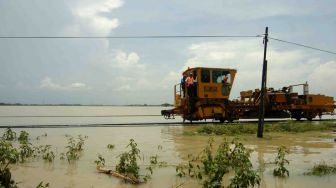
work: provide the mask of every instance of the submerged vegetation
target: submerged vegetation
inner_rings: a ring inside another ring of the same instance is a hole
[[[14,164],[14,163],[18,162],[20,153],[19,152],[16,148],[14,148],[12,143],[5,140],[1,140],[0,143],[0,187],[2,187],[2,186],[7,188],[17,187],[15,182],[12,178],[11,172],[10,169],[10,164]]]
[[[16,139],[16,132],[12,131],[12,129],[8,128],[7,127],[2,137],[3,139],[8,141],[12,141]]]
[[[285,121],[287,122],[269,123],[265,123],[264,130],[266,132],[290,132],[295,133],[311,131],[321,131],[332,130],[336,126],[334,122],[321,122],[317,123],[311,122],[291,122]],[[230,123],[232,124],[218,125],[220,124],[210,125],[206,125],[202,126],[197,129],[197,133],[202,134],[228,135],[250,134],[254,134],[257,132],[257,128],[256,124],[246,123]]]
[[[329,165],[324,162],[320,162],[320,163],[314,165],[314,167],[307,172],[303,173],[306,175],[321,176],[336,174],[336,165]]]
[[[61,153],[60,159],[64,160],[66,156],[66,158],[69,163],[73,161],[74,161],[78,160],[83,150],[84,142],[87,137],[83,137],[82,135],[78,135],[77,139],[72,136],[67,136],[68,138],[68,145],[66,146],[67,150],[65,153]]]
[[[116,145],[110,144],[108,144],[107,147],[109,150],[113,150],[115,146]]]
[[[175,167],[176,174],[181,181],[188,180],[198,181],[204,188],[235,187],[251,187],[260,185],[261,180],[259,175],[253,167],[250,157],[252,151],[245,147],[242,143],[235,139],[231,141],[224,140],[220,143],[216,144],[212,137],[199,155],[189,154],[186,162],[179,164],[168,164],[164,161],[160,161],[160,155],[156,153],[147,156],[141,152],[138,145],[134,139],[130,139],[129,143],[124,151],[116,153],[115,145],[111,144],[103,145],[108,154],[118,159],[114,163],[112,168],[108,170],[109,158],[104,158],[100,153],[95,161],[98,172],[103,172],[121,178],[127,182],[136,183],[143,183],[152,178],[155,168],[168,167],[166,166]],[[46,133],[34,139],[25,131],[16,132],[9,128],[5,129],[0,141],[0,187],[7,187],[14,188],[20,185],[16,179],[14,181],[11,171],[12,166],[16,164],[28,163],[33,161],[40,160],[46,163],[52,163],[59,158],[70,163],[79,160],[84,151],[84,144],[87,137],[80,135],[76,136],[66,135],[67,143],[63,153],[57,153],[57,148],[53,148],[52,145],[38,145],[40,138],[47,137]],[[294,133],[312,131],[320,131],[331,130],[335,128],[335,122],[321,122],[317,123],[311,122],[282,122],[278,123],[265,123],[264,132],[287,132]],[[199,134],[210,135],[226,135],[255,134],[257,130],[256,124],[228,124],[224,125],[207,125],[193,128],[197,132],[185,132],[189,135]],[[290,162],[285,158],[289,151],[282,145],[278,150],[274,163],[273,175],[282,177],[289,176],[288,166]],[[336,165],[331,166],[323,162],[316,165],[304,174],[309,175],[320,176],[336,174]],[[49,183],[42,182],[37,187],[48,187]],[[164,152],[162,146],[158,144],[157,152]]]
[[[129,150],[117,155],[118,161],[114,171],[110,169],[105,168],[105,158],[100,154],[98,154],[98,158],[93,162],[97,165],[97,171],[103,173],[110,174],[116,177],[121,178],[128,182],[135,184],[146,182],[150,179],[156,167],[166,167],[168,162],[163,161],[159,161],[159,157],[157,154],[148,157],[149,164],[143,165],[139,165],[139,161],[141,160],[145,161],[145,157],[143,154],[141,158],[141,152],[137,144],[134,139],[130,139],[130,143],[125,148]],[[107,148],[110,150],[114,148],[114,145],[108,144]],[[158,146],[158,150],[162,150],[162,146]],[[145,172],[143,171],[147,171],[147,173],[143,174],[140,172]]]
[[[11,172],[11,165],[18,163],[24,163],[29,161],[33,159],[37,159],[42,158],[46,162],[53,162],[55,158],[55,154],[51,145],[34,145],[31,141],[30,134],[26,131],[20,131],[18,138],[16,132],[9,128],[7,128],[3,134],[0,141],[0,187],[13,188],[18,187],[18,183],[14,181]],[[79,152],[83,151],[84,139],[88,137],[83,137],[79,135],[76,141],[73,137],[69,137],[67,156],[68,160],[71,160],[77,157]],[[44,183],[42,180],[36,187],[49,187],[49,183]],[[48,137],[46,133],[40,136],[44,137]]]
[[[273,171],[273,175],[276,176],[285,177],[286,175],[289,176],[289,172],[287,168],[285,166],[286,164],[289,165],[289,161],[286,159],[285,158],[286,153],[288,153],[285,146],[281,146],[278,148],[278,152],[275,161],[276,168]]]
[[[229,142],[225,140],[219,145],[216,151],[214,149],[214,143],[213,139],[209,139],[208,143],[204,150],[198,156],[194,157],[190,154],[187,156],[192,159],[186,164],[181,164],[176,167],[176,175],[180,177],[187,176],[198,179],[202,184],[203,188],[219,188],[228,182],[223,182],[223,176],[228,173],[232,170],[234,171],[234,177],[230,181],[229,187],[248,187],[256,185],[260,185],[260,178],[258,174],[253,170],[252,162],[249,160],[251,151],[247,149],[244,145],[236,140]]]
[[[119,162],[116,167],[116,171],[120,173],[124,174],[132,178],[137,179],[139,178],[139,170],[140,168],[138,164],[138,159],[142,159],[140,157],[140,151],[137,146],[137,144],[132,138],[127,146],[130,150],[127,152],[125,152],[120,155]]]

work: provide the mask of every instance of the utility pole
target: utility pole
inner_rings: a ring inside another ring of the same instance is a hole
[[[265,32],[264,41],[263,39],[264,47],[263,65],[262,74],[262,79],[260,95],[259,114],[258,128],[257,137],[262,138],[263,136],[264,119],[265,111],[265,97],[266,89],[267,71],[267,62],[266,57],[268,38],[268,27],[266,27]]]

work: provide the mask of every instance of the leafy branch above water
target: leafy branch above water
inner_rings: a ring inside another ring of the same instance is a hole
[[[138,144],[133,140],[135,139],[130,139],[130,143],[125,147],[129,150],[124,152],[117,156],[119,160],[115,168],[115,171],[107,168],[105,168],[105,158],[99,154],[97,160],[94,161],[97,166],[98,173],[99,172],[110,174],[116,177],[124,179],[126,181],[134,184],[143,183],[149,180],[154,171],[154,168],[159,167],[164,167],[168,164],[163,161],[159,161],[159,155],[154,155],[149,157],[149,165],[139,165],[139,160],[145,160],[144,155],[141,159],[141,152],[139,148],[138,149]],[[112,145],[114,149],[114,145],[110,144],[106,148],[110,149]],[[158,146],[158,150],[162,150],[162,146]],[[148,172],[144,174],[140,173],[146,171]]]
[[[285,146],[280,146],[278,149],[277,158],[276,156],[275,163],[276,167],[273,171],[273,175],[276,176],[285,177],[286,175],[289,176],[289,172],[285,166],[286,164],[289,165],[289,161],[286,159],[285,158],[286,153],[288,153]]]
[[[234,176],[230,182],[229,187],[247,187],[261,184],[260,183],[260,178],[258,174],[253,170],[252,164],[249,158],[250,156],[250,150],[246,149],[244,145],[234,140],[231,142],[225,140],[221,143],[216,151],[214,151],[214,143],[213,139],[209,139],[208,143],[204,150],[198,156],[194,157],[191,155],[187,156],[192,159],[186,164],[181,164],[176,167],[176,172],[178,177],[188,176],[200,180],[204,188],[218,188],[223,187],[224,182],[222,182],[223,176],[231,170],[235,171],[234,172]],[[230,143],[232,146],[230,148]]]
[[[78,135],[77,138],[75,138],[72,136],[67,136],[68,138],[68,144],[66,147],[67,151],[65,153],[61,153],[61,155],[60,159],[64,160],[66,156],[66,158],[69,163],[73,161],[75,161],[79,159],[80,155],[81,155],[84,148],[83,149],[85,139],[87,139],[87,136]]]

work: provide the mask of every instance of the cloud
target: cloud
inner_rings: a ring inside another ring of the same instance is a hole
[[[130,85],[122,85],[120,86],[114,90],[117,91],[123,91],[121,92],[126,91],[131,91],[132,90]]]
[[[238,1],[232,0],[228,0],[224,1],[220,0],[218,1],[200,1],[196,3],[193,1],[183,1],[177,3],[183,4],[199,11],[204,14],[208,14],[217,16],[221,17],[225,19],[230,19],[234,20],[241,21],[255,20],[269,17],[282,16],[299,16],[308,15],[314,13],[324,12],[329,13],[335,10],[332,6],[321,6],[319,2],[314,2],[286,1],[260,1],[242,0]]]
[[[87,87],[86,84],[77,82],[75,83],[71,83],[69,86],[69,88],[86,88]]]
[[[336,61],[328,61],[328,62],[321,64],[315,68],[312,72],[308,77],[309,82],[311,87],[311,91],[322,94],[333,94],[333,96],[335,96],[335,92],[336,84],[335,79],[336,81]]]
[[[43,89],[58,90],[78,90],[89,89],[91,88],[84,83],[78,82],[72,83],[68,85],[63,85],[53,82],[51,78],[47,77],[45,77],[41,82],[39,87]]]
[[[192,44],[188,49],[189,53],[189,57],[186,62],[180,70],[181,72],[190,67],[208,67],[231,68],[235,68],[238,70],[233,88],[233,92],[231,97],[237,97],[241,91],[260,87],[263,52],[263,46],[258,40],[233,40],[231,41],[211,42],[207,42]],[[267,53],[268,67],[267,83],[268,87],[273,87],[277,89],[287,85],[308,82],[312,92],[335,96],[336,92],[331,88],[335,88],[336,84],[332,82],[328,80],[336,80],[336,62],[334,61],[325,62],[314,56],[301,50],[277,50],[273,48],[269,48]],[[166,78],[166,81],[172,82],[171,76],[180,75],[180,73],[170,73]]]
[[[103,35],[103,36],[109,34],[111,31],[119,26],[119,20],[116,18],[111,18],[107,15],[113,10],[122,7],[124,3],[122,0],[98,0],[94,1],[86,2],[81,0],[79,5],[72,5],[75,7],[72,11],[76,21],[69,27],[64,31],[77,34],[87,30],[96,34]]]
[[[128,55],[127,53],[122,51],[118,51],[115,56],[114,60],[113,65],[115,65],[121,68],[127,68],[136,66],[139,67],[143,67],[139,63],[140,58],[138,54],[134,52],[130,52]]]

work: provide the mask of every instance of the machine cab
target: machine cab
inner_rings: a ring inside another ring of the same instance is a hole
[[[191,98],[206,99],[228,99],[229,97],[233,82],[235,77],[236,71],[235,69],[205,68],[207,67],[197,67],[193,68],[189,68],[182,73],[187,77],[193,76],[193,85],[188,87],[186,81],[184,87],[183,83],[175,85],[175,106],[183,105],[183,99]]]

